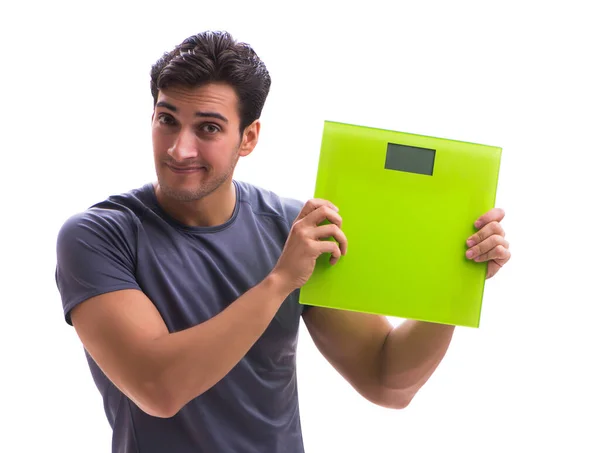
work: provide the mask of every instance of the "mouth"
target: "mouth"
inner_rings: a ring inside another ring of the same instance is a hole
[[[169,169],[175,173],[181,174],[185,174],[194,173],[202,171],[206,171],[206,167],[202,166],[179,166],[167,163],[166,165]]]

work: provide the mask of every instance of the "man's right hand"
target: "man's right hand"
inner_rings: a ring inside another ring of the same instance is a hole
[[[330,262],[333,266],[347,250],[347,240],[341,229],[342,219],[337,209],[331,202],[321,199],[311,199],[306,203],[294,222],[280,257],[272,273],[283,278],[292,291],[299,288],[305,284],[313,273],[317,258],[324,253],[331,253]],[[326,219],[331,223],[321,225]],[[332,237],[337,241],[324,240]]]

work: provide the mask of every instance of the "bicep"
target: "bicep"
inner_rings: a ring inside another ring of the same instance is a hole
[[[137,404],[143,406],[148,394],[153,390],[147,387],[154,373],[149,367],[153,364],[147,360],[153,341],[169,333],[162,318],[154,305],[140,290],[121,290],[107,293],[88,299],[75,307],[71,313],[73,325],[83,345],[95,362],[111,381],[118,388]]]
[[[357,391],[370,400],[374,400],[380,388],[380,376],[382,346],[392,327],[387,318],[377,315],[318,307],[311,307],[303,316],[308,330],[318,349],[332,365]]]
[[[141,290],[135,275],[136,261],[135,248],[136,240],[134,226],[126,214],[107,210],[98,210],[76,215],[69,219],[60,230],[57,241],[57,257],[56,280],[62,300],[66,320],[73,325],[86,350],[114,385],[140,406],[147,406],[160,357],[156,353],[158,343],[154,340],[168,333],[168,329],[155,306]]]

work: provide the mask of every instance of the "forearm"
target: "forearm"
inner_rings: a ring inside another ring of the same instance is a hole
[[[179,332],[166,335],[155,340],[149,348],[147,357],[151,362],[151,369],[155,374],[150,382],[152,387],[149,392],[154,400],[161,408],[160,412],[166,416],[174,415],[185,404],[209,389],[225,376],[244,356],[266,329],[290,291],[277,276],[271,275],[244,294],[221,313],[200,325]]]
[[[412,320],[408,320],[393,329],[387,337],[382,348],[382,364],[381,373],[382,385],[386,388],[400,392],[407,400],[411,400],[415,393],[422,387],[438,366],[445,354],[451,341],[454,330],[454,326],[430,323]]]

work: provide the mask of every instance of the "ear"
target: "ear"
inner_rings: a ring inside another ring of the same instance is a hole
[[[260,130],[261,125],[259,120],[256,120],[248,126],[247,126],[243,133],[241,142],[239,150],[239,156],[246,156],[250,154],[254,149],[258,141]]]

